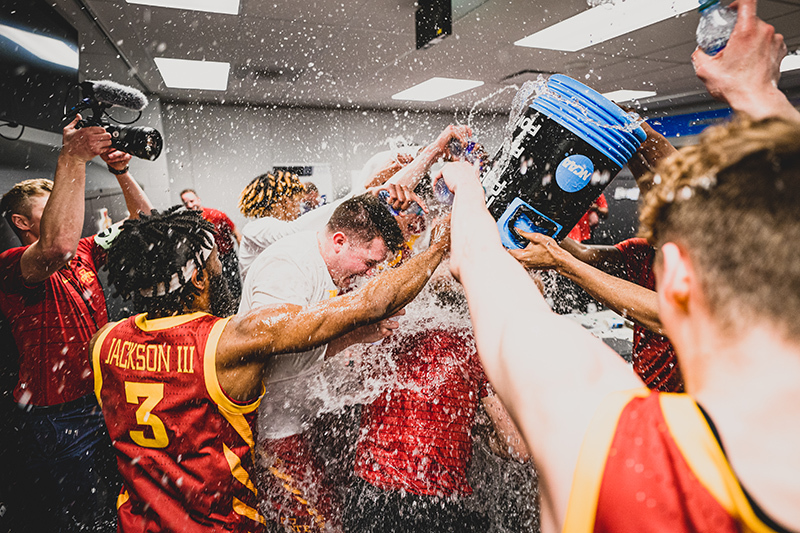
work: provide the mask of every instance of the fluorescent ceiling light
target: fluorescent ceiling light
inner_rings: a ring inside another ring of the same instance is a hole
[[[155,61],[165,83],[169,88],[217,90],[224,91],[227,87],[230,64],[226,62],[201,61],[156,57]]]
[[[436,77],[434,77],[428,80],[410,88],[393,95],[392,98],[396,100],[435,101],[469,90],[483,85],[485,83],[481,81]]]
[[[128,4],[133,4],[189,10],[226,14],[239,15],[239,0],[126,0]]]
[[[657,93],[653,91],[620,90],[608,92],[609,93],[603,93],[603,96],[615,102],[624,102],[641,99],[649,98],[657,95]]]
[[[570,52],[574,52],[603,42],[698,8],[698,0],[621,0],[611,3],[603,4],[585,11],[513,43],[520,46]]]
[[[790,54],[789,54],[783,59],[780,67],[780,71],[784,72],[792,70],[800,69],[800,51],[796,51]]]
[[[63,66],[77,71],[79,67],[79,54],[76,48],[61,40],[6,25],[0,23],[0,36],[4,37],[35,56],[44,61]]]

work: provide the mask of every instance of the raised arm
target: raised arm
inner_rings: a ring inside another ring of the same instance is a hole
[[[758,18],[756,14],[757,0],[738,0],[733,7],[738,9],[737,21],[726,47],[715,56],[709,56],[698,48],[691,57],[696,73],[714,98],[726,102],[738,113],[745,113],[756,119],[776,117],[800,121],[800,113],[777,87],[780,76],[780,65],[787,52],[787,47],[781,34],[776,34],[773,26]]]
[[[25,250],[20,260],[21,273],[27,283],[34,284],[43,281],[64,265],[74,256],[83,227],[85,195],[85,171],[87,162],[106,151],[111,143],[111,136],[102,127],[75,128],[79,115],[63,129],[63,144],[58,159],[52,191],[42,212],[39,224],[39,239]]]
[[[138,218],[140,212],[148,215],[152,211],[153,207],[149,199],[137,182],[133,178],[129,171],[129,163],[132,158],[130,154],[117,150],[113,150],[100,155],[106,163],[110,172],[115,175],[122,191],[129,214],[129,219],[134,219]]]
[[[577,324],[553,313],[526,272],[501,245],[495,222],[485,207],[484,193],[473,167],[467,163],[453,163],[444,167],[443,175],[449,188],[455,192],[452,220],[452,247],[451,270],[465,287],[473,324],[478,351],[488,378],[519,428],[543,478],[543,519],[560,527],[564,519],[573,474],[582,440],[597,405],[609,392],[644,386],[619,356]]]
[[[387,181],[392,184],[403,185],[413,190],[422,178],[439,159],[449,155],[449,144],[453,139],[465,145],[472,133],[470,127],[449,125],[442,132],[435,141],[422,150],[412,162],[401,169]]]
[[[560,274],[573,281],[593,297],[622,316],[630,318],[649,330],[663,335],[661,322],[658,315],[658,305],[656,292],[626,280],[609,274],[581,260],[557,244],[552,238],[539,234],[520,232],[530,243],[524,250],[510,250],[511,255],[527,268],[534,269],[554,269]],[[617,257],[621,263],[621,253],[615,247],[604,247],[595,256]],[[605,249],[612,248],[616,254]],[[568,244],[567,248],[574,247]]]
[[[235,316],[225,329],[219,341],[217,357],[217,371],[224,390],[233,397],[246,398],[261,383],[264,365],[271,355],[309,350],[364,325],[380,321],[395,314],[419,293],[449,248],[449,231],[446,225],[440,225],[430,248],[396,269],[389,269],[357,291],[304,308],[293,305],[263,307],[246,314]]]

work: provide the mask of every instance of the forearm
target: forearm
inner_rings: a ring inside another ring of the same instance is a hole
[[[422,150],[413,161],[404,167],[391,177],[386,183],[392,183],[407,186],[412,191],[429,170],[431,167],[442,155],[441,149],[434,143]]]
[[[129,213],[129,218],[134,219],[138,218],[140,212],[149,215],[153,208],[147,196],[137,182],[136,182],[128,171],[123,174],[116,176],[126,202],[126,206]]]
[[[657,298],[655,292],[623,279],[608,274],[571,256],[566,256],[560,262],[556,270],[561,274],[576,283],[594,298],[617,313],[631,319],[646,328],[659,334],[663,334],[662,327],[658,314]]]
[[[85,173],[86,161],[66,154],[59,155],[53,186],[53,190],[42,214],[40,225],[39,245],[43,256],[59,258],[67,254],[74,254],[83,229],[85,196]],[[62,265],[70,258],[64,256]]]
[[[628,162],[628,166],[637,182],[644,176],[654,171],[659,162],[677,152],[675,148],[667,139],[657,132],[648,124],[644,122],[641,127],[647,132],[647,137],[633,158]]]
[[[760,120],[773,117],[796,121],[800,121],[800,113],[777,87],[771,87],[770,89],[756,93],[744,91],[740,92],[733,92],[726,94],[726,98],[731,108],[739,114],[745,114],[756,120]]]
[[[381,275],[372,280],[354,295],[360,300],[361,305],[368,307],[374,307],[374,315],[367,322],[373,322],[377,319],[392,315],[401,309],[418,295],[443,258],[447,250],[446,243],[438,242],[431,245],[429,249],[413,257],[398,268],[385,270]]]

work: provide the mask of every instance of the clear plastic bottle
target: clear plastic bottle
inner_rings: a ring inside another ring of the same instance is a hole
[[[725,47],[736,23],[737,17],[737,12],[727,7],[721,6],[719,0],[700,0],[700,4],[699,8],[700,18],[696,33],[696,39],[699,47],[708,55],[715,55]]]

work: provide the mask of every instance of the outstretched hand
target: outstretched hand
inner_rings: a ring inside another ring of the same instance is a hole
[[[467,145],[472,134],[472,129],[467,126],[461,125],[448,125],[439,136],[434,143],[440,153],[446,157],[446,159],[453,161],[454,157],[449,150],[451,140],[456,140],[463,147]]]
[[[550,237],[539,233],[530,233],[518,230],[516,231],[530,243],[523,249],[512,249],[508,252],[526,268],[535,270],[556,268],[565,254],[570,255],[566,251],[562,249],[556,241]]]
[[[390,194],[386,200],[389,206],[399,212],[406,210],[414,203],[418,204],[426,214],[428,210],[427,206],[422,198],[415,193],[407,186],[394,183],[387,183],[382,185],[370,188],[367,192],[377,197],[381,191],[385,190]]]
[[[73,120],[63,129],[62,154],[73,157],[84,163],[89,161],[95,157],[106,152],[111,145],[111,136],[104,128],[97,126],[92,126],[80,128],[76,127],[81,119],[80,114],[77,114]]]
[[[459,186],[465,184],[480,184],[478,177],[479,175],[479,169],[474,165],[465,161],[457,161],[445,165],[434,178],[432,185],[434,188],[439,180],[443,179],[449,190],[455,193]]]
[[[756,16],[757,0],[738,0],[729,6],[738,11],[737,21],[726,47],[715,56],[709,56],[698,48],[692,55],[692,61],[697,75],[706,86],[709,93],[715,98],[729,103],[735,110],[745,112],[757,118],[774,115],[767,106],[771,97],[777,97],[777,83],[780,77],[780,64],[788,51],[782,35],[775,33],[774,27]]]

